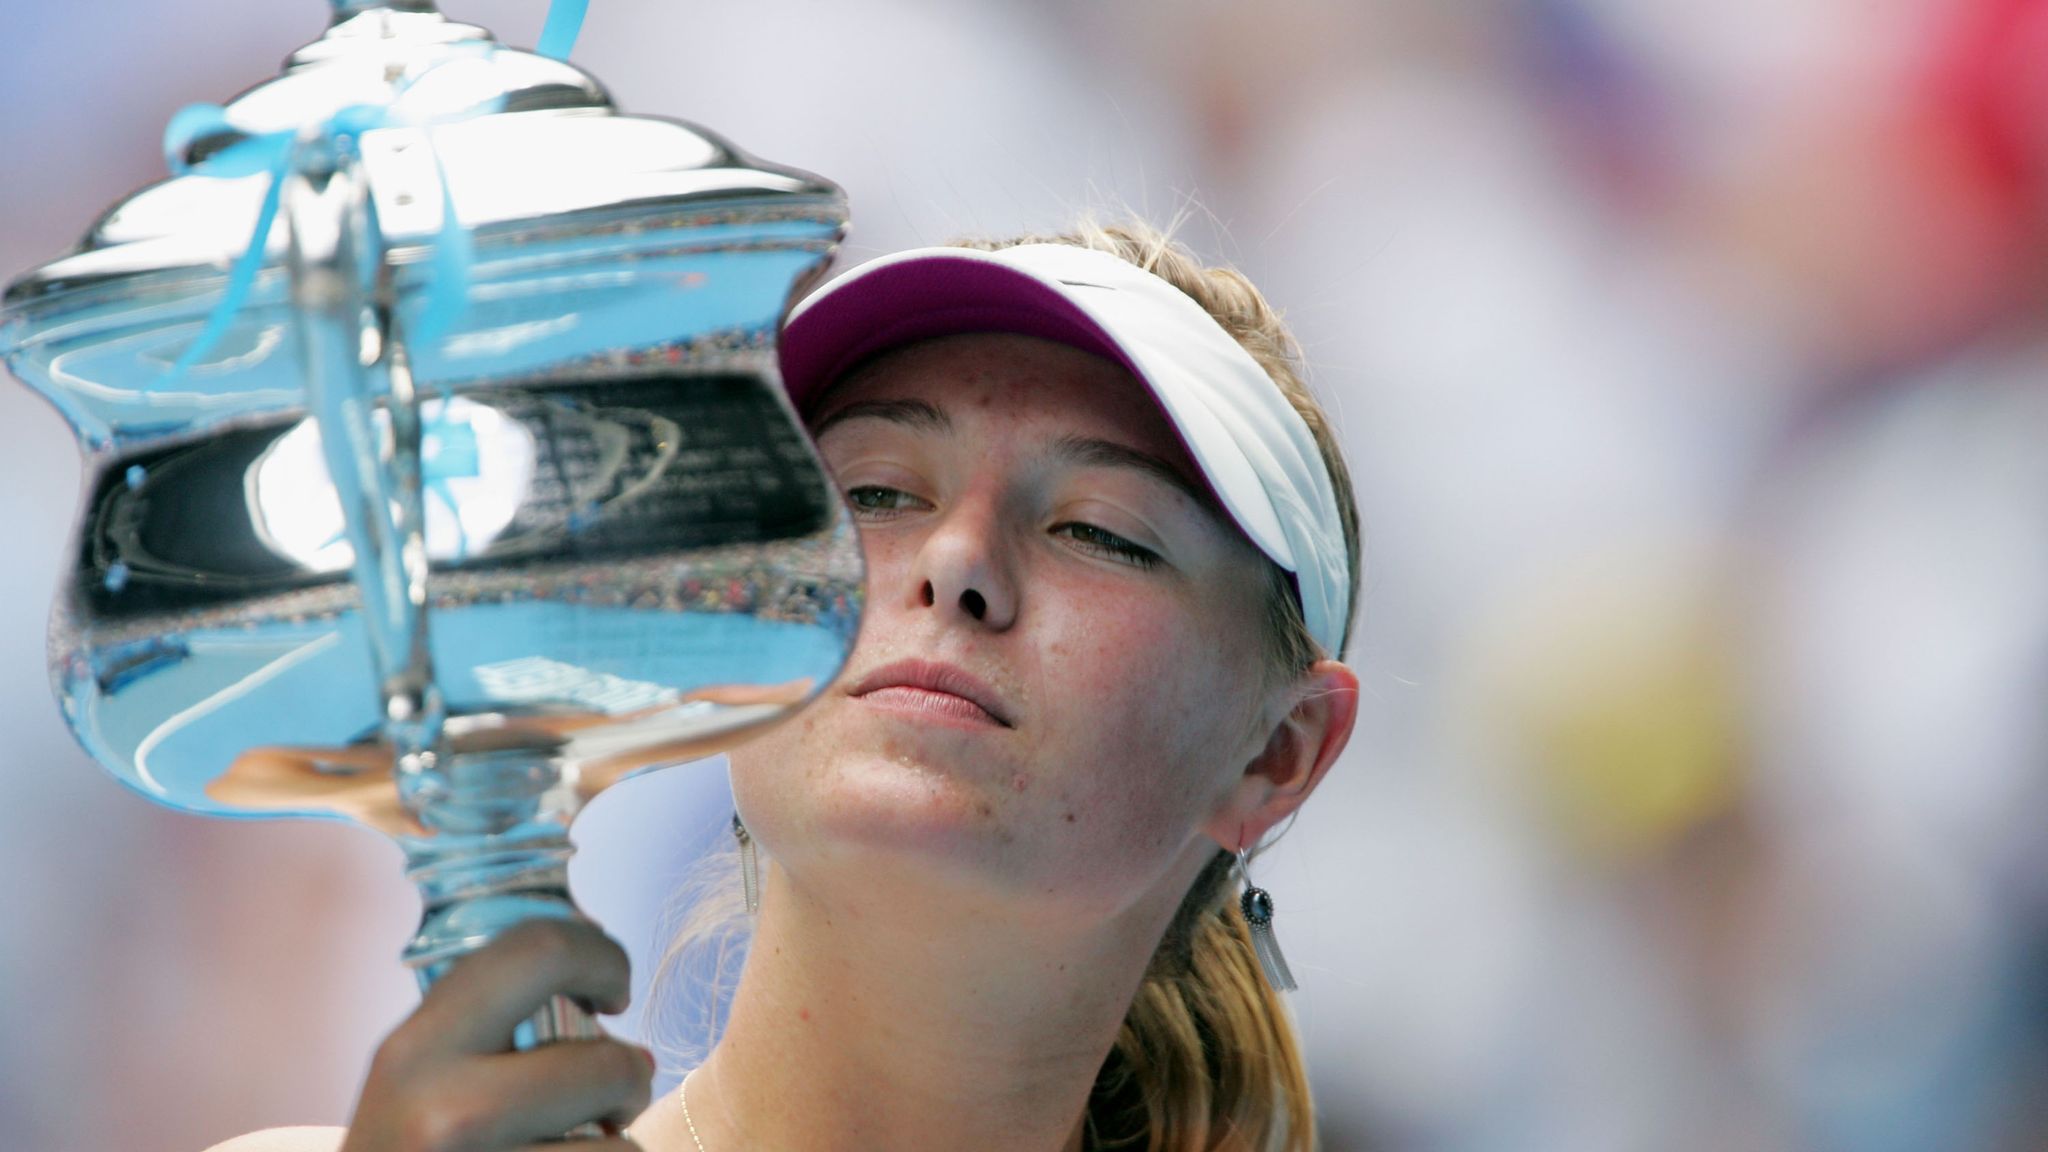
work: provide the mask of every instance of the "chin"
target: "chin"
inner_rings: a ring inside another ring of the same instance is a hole
[[[863,844],[881,851],[962,857],[962,863],[1014,845],[1018,837],[1006,822],[1015,816],[983,775],[934,765],[932,756],[868,753],[837,757],[813,778],[814,786],[805,801],[814,835],[829,843]]]
[[[800,719],[738,749],[731,756],[735,795],[751,829],[781,865],[813,887],[839,887],[849,882],[880,893],[955,891],[986,910],[990,900],[1016,896],[1039,899],[1050,889],[1074,883],[1073,825],[1045,806],[1050,796],[1018,785],[1032,770],[1016,761],[1013,749],[991,746],[981,734],[866,715],[844,698],[821,702]]]

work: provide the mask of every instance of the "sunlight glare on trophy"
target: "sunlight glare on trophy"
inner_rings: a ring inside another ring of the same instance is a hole
[[[459,397],[421,404],[423,433],[420,450],[427,557],[449,562],[487,551],[510,524],[530,492],[537,450],[533,433],[493,408]],[[264,450],[249,467],[246,485],[254,531],[265,547],[308,572],[341,572],[353,566],[354,552],[346,538],[344,514],[324,459],[318,424],[310,419],[299,423]],[[378,421],[380,433],[390,436],[389,418]]]

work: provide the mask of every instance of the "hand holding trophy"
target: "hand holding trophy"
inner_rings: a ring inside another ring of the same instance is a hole
[[[845,227],[844,197],[829,182],[753,160],[710,133],[674,121],[619,115],[595,80],[562,60],[498,45],[484,29],[445,20],[427,0],[333,0],[333,24],[273,78],[217,109],[186,110],[171,123],[172,175],[103,214],[76,250],[15,280],[0,312],[0,351],[75,426],[87,459],[80,517],[54,609],[50,666],[67,719],[81,742],[119,780],[159,803],[207,815],[352,819],[397,839],[425,906],[404,958],[428,989],[463,957],[524,920],[578,921],[566,891],[567,826],[588,799],[625,775],[716,752],[788,715],[833,679],[853,644],[861,605],[861,555],[846,512],[774,380],[773,336],[785,306],[827,263]],[[534,960],[534,979],[568,991],[516,1023],[515,1048],[600,1035],[586,1008],[616,1005],[624,988],[592,927],[523,928],[505,946]],[[491,1007],[454,980],[428,1003],[489,1032]]]

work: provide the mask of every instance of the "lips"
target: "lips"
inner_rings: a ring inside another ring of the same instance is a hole
[[[1004,727],[1013,727],[1007,710],[994,691],[984,682],[957,666],[929,660],[906,660],[889,664],[875,670],[857,682],[847,694],[857,697],[889,688],[916,689],[958,698],[976,706],[990,719]]]

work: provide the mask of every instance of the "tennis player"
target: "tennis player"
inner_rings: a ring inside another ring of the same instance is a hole
[[[649,1104],[654,1056],[616,1039],[511,1051],[512,1027],[559,993],[612,1013],[627,1007],[625,952],[592,925],[523,924],[457,964],[377,1050],[349,1129],[275,1129],[231,1140],[216,1152],[466,1152],[540,1148],[549,1137],[594,1119],[616,1136],[567,1145],[629,1152],[1069,1152],[1114,1147],[1170,1152],[1309,1152],[1316,1140],[1306,1075],[1281,991],[1293,984],[1275,936],[1288,914],[1249,875],[1259,847],[1306,802],[1344,747],[1356,717],[1358,678],[1342,661],[1357,600],[1358,533],[1349,475],[1286,329],[1252,284],[1139,226],[897,253],[841,276],[795,308],[780,344],[784,383],[860,526],[869,589],[860,636],[840,679],[791,721],[729,754],[743,852],[731,878],[752,938],[721,1036],[674,1090]]]

